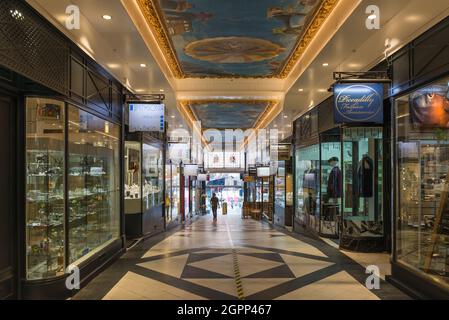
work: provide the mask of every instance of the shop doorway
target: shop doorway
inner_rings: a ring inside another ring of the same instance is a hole
[[[15,223],[16,219],[14,207],[15,195],[15,143],[15,114],[14,99],[6,95],[0,94],[0,146],[4,153],[0,158],[0,173],[2,178],[0,180],[0,201],[2,208],[0,211],[0,300],[5,299],[15,299],[17,294],[16,285],[16,275],[16,259],[15,230],[17,230]]]

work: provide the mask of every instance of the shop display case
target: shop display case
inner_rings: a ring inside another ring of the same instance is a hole
[[[144,143],[143,147],[143,207],[144,211],[163,204],[162,194],[163,196],[163,183],[164,179],[163,172],[163,161],[162,148],[157,146]]]
[[[125,226],[127,237],[131,239],[140,237],[163,229],[165,216],[163,212],[164,204],[163,194],[164,194],[164,169],[163,145],[158,139],[146,133],[126,133],[125,150]]]
[[[65,108],[63,102],[49,99],[29,98],[26,105],[26,242],[26,272],[28,280],[34,280],[54,277],[64,274],[65,268],[65,201],[64,197],[65,181],[64,177],[65,155]]]
[[[26,276],[27,280],[38,280],[58,277],[65,274],[65,268],[70,264],[78,264],[113,240],[119,238],[120,206],[120,159],[119,155],[120,135],[120,127],[61,101],[38,98],[26,98]]]
[[[395,256],[398,263],[414,273],[429,278],[439,285],[449,289],[449,195],[448,191],[449,179],[449,131],[447,127],[447,121],[441,117],[441,112],[449,103],[449,97],[447,84],[449,79],[445,79],[434,84],[400,98],[396,102],[397,153],[398,163],[397,167],[398,185],[397,189],[396,244]]]
[[[85,259],[110,241],[119,237],[120,213],[120,131],[119,127],[73,106],[69,106],[68,147],[68,188],[69,244],[69,263],[73,263],[82,258]]]
[[[140,142],[136,141],[125,141],[125,210],[125,214],[130,214],[137,213],[141,212],[142,208],[142,184],[141,163],[142,165],[141,156],[141,150],[142,146]]]

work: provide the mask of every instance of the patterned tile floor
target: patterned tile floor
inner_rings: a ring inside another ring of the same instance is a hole
[[[281,299],[294,300],[357,300],[408,299],[408,297],[382,279],[380,290],[370,291],[364,285],[366,279],[365,268],[335,248],[321,241],[279,231],[264,223],[251,220],[242,220],[239,215],[220,216],[217,223],[212,222],[210,216],[201,217],[197,221],[178,230],[154,237],[136,246],[79,292],[73,299],[140,300],[198,300],[203,299],[226,300],[230,299],[265,300]]]

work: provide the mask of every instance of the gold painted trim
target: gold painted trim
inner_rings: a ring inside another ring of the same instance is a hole
[[[161,23],[161,19],[162,13],[160,13],[158,7],[154,4],[154,0],[136,0],[143,14],[148,25],[155,36],[157,42],[166,59],[170,69],[176,79],[184,79],[188,78],[195,79],[269,79],[283,79],[287,78],[310,44],[320,29],[337,5],[340,0],[324,0],[321,4],[314,17],[301,37],[298,41],[295,48],[283,66],[277,74],[265,76],[192,76],[185,74],[178,59],[174,49],[165,29],[165,24]]]
[[[157,7],[154,4],[152,0],[137,0],[137,3],[143,14],[148,25],[155,36],[159,47],[163,53],[169,65],[169,67],[175,78],[181,79],[186,78],[185,74],[182,70],[181,66],[176,56],[175,51],[172,46],[167,35],[160,18]]]
[[[289,74],[292,70],[314,38],[324,23],[336,7],[340,0],[325,0],[321,5],[314,18],[307,28],[306,31],[298,42],[292,54],[287,61],[279,75],[278,78],[285,79]]]

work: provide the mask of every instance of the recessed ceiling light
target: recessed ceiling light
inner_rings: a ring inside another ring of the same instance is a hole
[[[158,91],[163,92],[164,92],[164,89],[161,89]]]
[[[371,20],[375,20],[377,17],[378,16],[374,14],[370,14],[372,15],[368,16],[368,19]]]
[[[109,15],[106,14],[102,16],[104,20],[110,20],[113,18],[111,17],[113,16]]]
[[[304,90],[305,89],[302,88],[298,89],[298,92],[304,92]]]
[[[328,91],[325,89],[320,89],[317,91],[323,93],[326,92]]]
[[[287,119],[289,117],[286,115],[284,115],[284,118]]]
[[[144,68],[148,66],[147,65],[143,63],[142,64],[141,62],[140,67]]]
[[[275,124],[274,127],[275,128],[279,127]]]
[[[175,117],[176,116],[172,115],[171,118],[174,119]]]
[[[329,63],[323,63],[322,66],[325,67],[329,66]]]
[[[184,126],[182,124],[178,126],[181,128]]]

